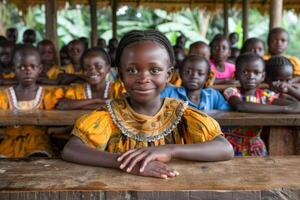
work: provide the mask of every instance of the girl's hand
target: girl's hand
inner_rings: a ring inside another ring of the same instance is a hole
[[[272,85],[274,89],[278,92],[283,93],[288,93],[289,89],[291,86],[291,84],[283,82],[277,81],[273,82],[272,81]]]
[[[172,156],[172,151],[171,149],[172,145],[166,145],[162,146],[154,147],[149,147],[136,149],[132,149],[128,151],[121,155],[118,159],[119,162],[121,162],[120,168],[122,169],[126,169],[127,172],[130,172],[140,161],[141,163],[140,172],[144,172],[145,168],[150,161],[155,161],[153,160],[164,162],[168,162],[171,160]]]
[[[169,166],[164,163],[159,161],[150,161],[146,167],[145,168],[143,172],[140,171],[140,166],[139,164],[137,165],[129,172],[128,171],[123,169],[125,171],[129,173],[135,174],[137,175],[154,177],[166,179],[174,177],[180,174],[176,171],[168,167]]]

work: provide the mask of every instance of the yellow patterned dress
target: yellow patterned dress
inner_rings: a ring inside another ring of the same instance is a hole
[[[91,86],[87,83],[78,83],[72,85],[66,89],[65,96],[66,99],[82,100],[87,99],[92,99],[92,95]],[[120,96],[124,93],[125,93],[125,90],[121,82],[114,82],[107,81],[106,84],[103,97],[106,99],[111,98],[109,99],[114,99]]]
[[[182,80],[178,71],[175,71],[170,81],[170,83],[178,87],[181,87],[182,85]]]
[[[165,98],[163,105],[159,112],[153,116],[148,116],[136,113],[130,106],[125,98],[107,101],[107,107],[85,115],[78,119],[72,132],[72,134],[78,137],[88,146],[100,150],[114,153],[125,152],[130,149],[143,147],[154,146],[169,144],[190,144],[204,142],[212,140],[217,136],[222,134],[218,123],[206,114],[198,110],[188,107],[186,103],[177,99]]]
[[[1,77],[5,79],[10,79],[15,78],[15,73],[13,72],[10,72],[6,73],[1,73]]]
[[[25,158],[37,153],[52,157],[53,154],[48,135],[46,127],[29,125],[15,125],[15,126],[4,127],[3,139],[0,145],[0,157],[15,158]],[[5,90],[0,90],[0,110],[12,110],[20,112],[23,112],[41,109],[50,110],[54,108],[59,99],[63,97],[63,90],[59,88],[52,88],[46,89],[40,86],[38,89],[34,100],[26,101],[18,101],[13,87],[6,88]]]
[[[71,64],[69,64],[65,66],[60,68],[62,72],[64,72],[68,74],[81,75],[82,75],[83,71],[81,70],[78,72],[75,71],[73,64],[69,63]]]
[[[48,80],[56,80],[60,72],[61,74],[62,72],[62,71],[57,65],[53,65],[47,72],[47,74],[46,72],[48,78],[50,79]]]

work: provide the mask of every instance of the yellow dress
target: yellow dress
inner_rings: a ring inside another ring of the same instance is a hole
[[[296,57],[294,56],[284,55],[284,57],[288,58],[293,65],[294,69],[293,68],[294,74],[294,76],[300,76],[300,60]],[[266,61],[270,59],[271,57],[271,55],[265,55],[264,54],[263,59]]]
[[[65,96],[64,98],[69,99],[80,100],[89,99],[93,98],[91,96],[91,88],[89,84],[85,83],[76,83],[67,88],[65,92]],[[114,99],[120,96],[124,93],[125,93],[125,90],[121,82],[117,81],[113,83],[108,81],[107,83],[106,81],[106,85],[104,93],[104,99],[109,99],[107,98]]]
[[[82,116],[78,119],[72,132],[72,134],[78,137],[88,146],[103,151],[116,153],[121,152],[125,152],[130,149],[143,147],[154,146],[169,144],[190,144],[203,142],[212,140],[217,136],[222,134],[218,123],[206,114],[198,110],[188,107],[186,103],[177,99],[165,98],[163,105],[159,112],[153,116],[148,116],[136,113],[129,105],[126,99],[122,98],[107,102],[107,107]]]
[[[2,78],[6,79],[10,79],[15,78],[15,73],[14,72],[11,72],[7,73],[1,73]]]
[[[170,79],[170,83],[178,87],[181,87],[182,83],[182,82],[179,72],[175,71],[173,75],[171,81]]]
[[[4,127],[3,137],[4,136],[3,140],[0,144],[0,157],[15,158],[24,158],[29,156],[35,153],[40,153],[52,157],[53,154],[48,135],[47,134],[47,127],[28,125],[24,125],[20,126],[16,125],[14,126]],[[47,88],[39,87],[36,96],[34,100],[26,101],[17,101],[15,93],[13,87],[10,87],[0,91],[0,110],[15,110],[20,112],[29,111],[40,109],[50,110],[54,108],[59,99],[63,97],[63,90],[60,88]]]
[[[81,70],[78,72],[75,71],[73,64],[69,63],[71,64],[69,64],[65,66],[60,68],[60,70],[68,74],[80,75],[84,72]]]
[[[47,72],[47,76],[49,79],[50,80],[56,80],[60,72],[61,74],[62,72],[62,71],[57,65],[53,65]]]

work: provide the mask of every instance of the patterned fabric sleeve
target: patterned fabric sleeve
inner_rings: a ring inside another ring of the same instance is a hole
[[[108,145],[109,140],[112,134],[113,128],[114,126],[109,114],[107,111],[95,111],[93,112],[85,115],[81,117],[76,121],[72,134],[80,138],[87,146],[98,149],[99,150],[105,151]]]
[[[121,80],[117,80],[109,87],[111,87],[109,96],[111,99],[115,99],[121,97],[125,92],[126,94],[126,90],[124,86],[123,82],[119,81]]]
[[[184,138],[187,144],[197,143],[202,142],[204,142],[212,140],[217,136],[222,134],[219,124],[212,118],[203,112],[200,111],[196,109],[191,108],[187,108],[183,116],[183,120],[185,124],[184,134]]]
[[[230,88],[225,89],[223,93],[225,98],[226,98],[227,102],[232,96],[235,96],[239,98],[241,98],[241,96],[240,91],[236,88],[232,87],[228,87]]]
[[[294,73],[295,76],[300,76],[300,62],[298,58],[294,56],[286,56],[290,61],[293,65]]]
[[[54,109],[59,100],[63,98],[64,96],[64,90],[61,88],[47,88],[46,90],[45,88],[45,93],[43,102],[44,106],[45,109],[48,110]]]

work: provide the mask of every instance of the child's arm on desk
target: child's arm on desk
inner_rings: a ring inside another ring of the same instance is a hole
[[[130,150],[121,155],[117,160],[121,163],[120,168],[125,169],[130,171],[134,168],[140,163],[142,163],[141,166],[140,171],[143,172],[149,163],[149,162],[154,161],[169,162],[172,158],[188,160],[197,161],[219,161],[228,160],[233,157],[233,151],[232,147],[228,141],[222,136],[217,136],[215,139],[207,142],[198,143],[194,144],[173,144],[151,147],[135,149]]]
[[[120,154],[116,153],[112,153],[101,151],[91,148],[87,146],[77,137],[73,136],[65,146],[62,153],[62,159],[68,161],[88,165],[112,168],[120,168],[120,164],[117,160]],[[165,164],[161,162],[157,161],[153,161],[147,166],[143,172],[140,172],[140,166],[134,167],[131,171],[123,170],[129,173],[144,176],[149,176],[161,178],[168,178],[176,176],[179,173],[172,169],[171,169]]]

